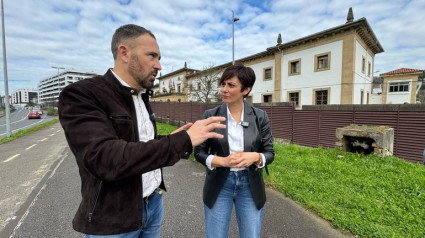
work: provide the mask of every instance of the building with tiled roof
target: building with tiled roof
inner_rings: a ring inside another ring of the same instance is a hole
[[[383,78],[382,91],[382,104],[393,104],[416,103],[417,101],[417,95],[423,82],[419,79],[424,77],[424,70],[404,68],[397,69],[379,75]]]
[[[366,19],[361,18],[355,21],[350,7],[345,24],[312,34],[289,42],[283,43],[279,33],[276,46],[266,48],[266,50],[237,60],[252,68],[256,75],[256,83],[246,100],[254,103],[277,102],[294,102],[299,109],[303,105],[352,104],[369,104],[370,95],[372,91],[374,60],[376,54],[385,52]],[[185,76],[187,80],[181,83],[187,88],[198,88],[202,79],[202,70]],[[208,70],[221,72],[218,76],[233,62],[226,63],[209,69]],[[159,85],[160,89],[167,86],[166,79],[163,75]],[[221,95],[215,95],[217,102]]]
[[[379,75],[384,76],[389,75],[406,74],[410,74],[421,73],[425,70],[413,69],[405,68],[401,68],[396,70],[390,71]]]
[[[187,67],[186,61],[183,68],[177,70],[172,72],[165,75],[161,75],[157,78],[159,83],[152,88],[154,94],[151,101],[163,101],[161,102],[171,101],[188,102],[187,91],[187,77],[192,74],[196,73],[199,70],[191,69]]]

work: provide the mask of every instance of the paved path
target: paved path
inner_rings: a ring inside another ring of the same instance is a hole
[[[164,199],[165,215],[162,231],[162,237],[188,237],[199,238],[204,237],[204,224],[202,194],[202,190],[205,174],[205,170],[203,166],[195,162],[182,160],[172,167],[168,167],[164,169],[164,177],[168,191]],[[329,223],[307,211],[299,205],[277,192],[271,189],[267,189],[267,199],[261,237],[268,238],[281,238],[285,237],[296,238],[326,238],[349,237],[334,229],[332,229]],[[238,237],[237,224],[234,215],[231,222],[229,237]]]
[[[78,206],[80,198],[80,181],[74,157],[67,146],[61,146],[64,141],[63,135],[57,123],[51,127],[6,144],[0,145],[0,149],[3,148],[3,153],[10,153],[18,147],[32,142],[37,137],[52,135],[50,131],[56,131],[55,140],[46,140],[53,144],[44,145],[49,154],[56,150],[56,156],[50,154],[49,158],[57,158],[50,161],[51,165],[43,165],[43,167],[49,168],[34,190],[26,201],[16,209],[16,222],[11,223],[13,232],[12,237],[62,237],[73,238],[84,237],[79,233],[73,231],[71,225],[72,218]],[[168,191],[164,196],[165,218],[163,223],[161,237],[196,238],[204,238],[204,219],[203,214],[202,191],[205,173],[204,167],[193,161],[182,160],[172,167],[164,168],[164,177]],[[281,238],[285,237],[296,238],[330,238],[349,237],[334,229],[327,222],[307,211],[293,201],[270,189],[267,189],[267,200],[263,222],[262,237],[269,238]],[[237,225],[233,216],[230,227],[230,238],[238,237]],[[17,203],[12,201],[9,205],[5,202],[1,204],[12,209]],[[3,186],[12,180],[3,179]],[[6,237],[0,232],[0,238]],[[22,165],[16,167],[22,169]],[[46,157],[45,152],[42,157]]]

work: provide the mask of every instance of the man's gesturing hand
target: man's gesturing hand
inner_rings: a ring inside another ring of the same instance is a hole
[[[187,131],[191,140],[193,148],[194,147],[198,145],[199,145],[206,140],[210,138],[223,138],[223,135],[216,133],[211,131],[215,129],[223,129],[227,127],[225,125],[220,123],[220,122],[225,121],[225,117],[210,117],[208,118],[203,120],[199,120],[194,123],[193,124]]]

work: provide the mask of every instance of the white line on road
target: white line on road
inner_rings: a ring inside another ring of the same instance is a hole
[[[43,119],[38,119],[40,120],[36,122],[31,124],[17,129],[11,130],[11,133],[13,133],[20,130],[30,127],[32,127],[34,125],[39,124],[45,120],[45,118],[41,118]],[[1,133],[0,136],[6,135],[6,133]]]
[[[25,149],[26,150],[28,150],[32,148],[38,144],[34,144],[30,146]]]
[[[41,142],[47,140],[47,138],[43,138],[45,139],[38,140]]]
[[[52,135],[48,135],[50,136],[54,136],[56,134],[50,134]]]
[[[20,156],[20,154],[16,154],[3,161],[4,162],[8,162],[19,156]]]

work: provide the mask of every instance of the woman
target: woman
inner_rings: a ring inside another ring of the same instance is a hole
[[[224,71],[220,79],[221,90],[224,104],[204,112],[203,118],[214,116],[226,116],[227,127],[223,129],[217,129],[216,132],[224,135],[224,139],[209,139],[195,148],[195,154],[196,160],[206,166],[207,170],[203,193],[206,233],[206,237],[223,238],[228,237],[229,224],[234,203],[239,231],[239,237],[245,238],[250,237],[260,237],[261,226],[266,198],[265,189],[262,173],[262,168],[274,161],[274,152],[268,116],[264,111],[253,107],[244,100],[252,89],[255,81],[255,72],[249,67],[245,67],[242,63],[237,63]]]

